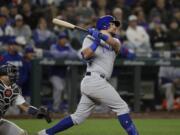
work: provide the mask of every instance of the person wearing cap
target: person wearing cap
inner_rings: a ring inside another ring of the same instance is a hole
[[[67,68],[67,66],[63,66],[59,67],[60,66],[54,66],[53,68],[52,66],[51,73],[50,82],[52,83],[53,89],[53,110],[56,112],[58,112],[60,108],[62,92],[64,90],[66,83],[65,85],[65,80]],[[56,44],[51,45],[50,50],[50,52],[53,57],[53,58],[62,59],[69,59],[71,60],[76,59],[78,58],[77,53],[71,46],[69,42],[67,34],[64,32],[63,32],[59,34],[58,39]]]
[[[170,46],[171,44],[171,49],[174,50],[180,50],[180,28],[179,30],[180,25],[179,25],[177,20],[176,19],[172,19],[170,22],[169,27],[169,29],[167,33],[168,35],[168,42]]]
[[[32,102],[31,101],[31,97],[30,82],[31,73],[32,65],[32,61],[34,58],[35,52],[33,48],[31,47],[27,47],[24,49],[23,58],[23,65],[24,73],[23,71],[25,78],[24,76],[24,81],[21,87],[22,87],[22,94],[28,103]]]
[[[34,41],[37,48],[48,49],[49,49],[49,45],[52,44],[52,41],[54,37],[54,34],[48,29],[47,24],[47,20],[43,17],[42,16],[39,20],[37,27],[34,31],[33,33],[33,37],[32,35]]]
[[[18,41],[17,42],[16,38],[12,38],[8,41],[7,46],[7,50],[8,51],[4,52],[3,56],[4,58],[4,62],[7,63],[7,62],[12,64],[16,66],[17,68],[18,66],[19,72],[19,81],[18,79],[17,83],[21,88],[22,86],[26,80],[27,76],[28,75],[24,72],[27,71],[23,68],[25,68],[23,64],[23,58],[20,54],[20,50],[22,49],[22,45],[20,45]]]
[[[5,63],[9,63],[14,65],[18,68],[19,72],[18,75],[19,73],[18,78],[19,78],[16,83],[21,87],[24,81],[25,76],[26,77],[24,73],[23,64],[23,58],[19,53],[19,51],[21,47],[16,41],[15,38],[10,38],[7,42],[7,51],[4,52],[3,57],[4,58],[3,62]],[[10,114],[18,114],[20,113],[18,108],[16,107],[10,107],[9,111],[7,112]]]
[[[9,40],[10,37],[13,36],[14,36],[14,30],[11,26],[7,24],[7,19],[6,15],[5,15],[1,13],[0,14],[0,46],[3,45],[4,42],[8,42],[6,41]]]
[[[15,36],[21,36],[25,38],[26,42],[29,42],[31,40],[32,32],[29,26],[25,24],[24,23],[23,16],[19,14],[18,13],[15,17],[15,27],[14,28]]]
[[[129,48],[133,49],[138,55],[143,55],[148,53],[146,52],[149,52],[153,49],[151,49],[149,36],[148,34],[142,26],[138,26],[137,23],[137,17],[134,15],[130,15],[128,19],[128,27],[126,31],[126,38],[127,36],[128,43],[127,43]]]
[[[36,27],[38,23],[39,16],[40,15],[36,13],[32,10],[32,6],[29,2],[31,1],[27,2],[25,2],[22,6],[22,13],[25,24],[28,24],[33,31]]]
[[[6,16],[6,21],[8,25],[12,25],[14,21],[14,19],[10,17],[10,12],[8,6],[2,5],[4,6],[0,7],[0,13]]]
[[[155,26],[153,27],[149,30],[150,39],[152,48],[153,48],[153,50],[161,51],[166,50],[170,50],[170,46],[167,43],[168,39],[167,34],[167,30],[163,28],[163,22],[162,24],[160,17],[159,19],[157,18],[155,19],[154,19],[152,23]]]

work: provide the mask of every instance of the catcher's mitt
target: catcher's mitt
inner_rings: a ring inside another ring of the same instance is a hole
[[[49,110],[45,107],[42,106],[38,108],[38,113],[37,111],[36,117],[39,119],[45,118],[45,119],[48,123],[52,122],[49,111],[47,111]]]

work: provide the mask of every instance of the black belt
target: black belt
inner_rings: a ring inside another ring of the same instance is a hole
[[[105,75],[100,74],[99,76],[102,78],[107,80],[107,81],[109,80],[105,78]],[[85,76],[86,75],[87,76],[91,76],[91,72],[86,72]]]

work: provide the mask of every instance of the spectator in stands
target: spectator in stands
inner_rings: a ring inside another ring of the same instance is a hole
[[[127,31],[126,29],[126,34],[128,41],[128,47],[134,50],[137,54],[137,56],[142,55],[146,55],[148,54],[146,53],[151,51],[149,35],[148,34],[142,26],[138,26],[137,23],[137,17],[134,15],[130,15],[128,21],[129,19],[129,25]]]
[[[126,41],[126,34],[125,30],[127,29],[127,24],[128,26],[127,21],[126,22],[123,18],[123,12],[121,8],[115,7],[112,12],[112,14],[115,18],[121,22],[121,25],[117,32],[117,36],[121,41],[122,43],[125,39]]]
[[[9,10],[6,6],[2,6],[1,8],[0,6],[0,13],[6,16],[6,23],[10,25],[14,24],[13,23],[13,19],[11,18],[10,17],[10,11]]]
[[[7,53],[6,51],[3,55],[4,57],[4,62],[8,62],[11,63],[19,68],[19,79],[17,83],[20,87],[21,87],[24,82],[25,79],[23,79],[27,77],[25,75],[27,74],[24,74],[23,65],[23,59],[21,55],[20,56],[19,52],[20,54],[19,49],[20,51],[22,46],[16,41],[16,38],[12,38],[8,40],[8,45],[7,43],[8,48],[7,49]]]
[[[167,31],[167,26],[166,25],[162,20],[160,15],[155,15],[152,19],[150,23],[149,21],[149,29],[152,30],[150,29],[155,29],[155,27],[156,23],[154,22],[160,22],[160,24],[159,24],[162,30],[163,28],[163,31]]]
[[[9,18],[9,10],[6,6],[2,6],[1,8],[0,6],[0,13],[3,14],[8,18]]]
[[[31,100],[31,93],[32,95],[30,88],[30,81],[31,73],[32,65],[32,61],[34,58],[34,53],[35,53],[33,48],[31,47],[27,47],[24,49],[23,64],[24,74],[26,74],[26,77],[23,84],[22,85],[22,94],[25,98],[27,102],[28,101],[29,104]]]
[[[15,17],[18,13],[18,6],[14,5],[11,5],[10,8],[10,14],[9,12],[10,17],[14,19]]]
[[[167,1],[167,2],[169,6],[169,7],[174,8],[179,8],[180,7],[180,3],[179,0],[174,0],[170,1]]]
[[[45,18],[41,17],[39,20],[37,28],[34,30],[33,35],[33,39],[37,48],[48,49],[49,49],[49,45],[54,41],[52,41],[54,37],[53,33],[47,28],[47,22]]]
[[[107,6],[107,0],[96,0],[92,3],[92,7],[93,7],[96,14],[96,15],[101,16],[108,14],[109,14],[106,8]]]
[[[22,87],[26,80],[28,76],[27,75],[26,70],[23,64],[24,62],[23,63],[23,58],[19,53],[20,48],[22,47],[16,40],[16,38],[12,38],[8,40],[8,44],[7,45],[8,47],[7,50],[8,51],[3,54],[4,59],[3,62],[6,63],[10,63],[18,67],[19,69],[19,74],[17,82],[18,85],[22,88]],[[8,112],[8,114],[18,114],[20,113],[18,108],[16,107],[11,107]]]
[[[47,6],[48,2],[48,0],[31,0],[31,5],[36,7],[38,7],[36,8],[41,7],[41,8]]]
[[[163,29],[162,25],[161,20],[154,20],[153,24],[154,26],[154,28],[150,30],[149,34],[150,33],[151,44],[154,51],[155,50],[170,50],[170,46],[168,46],[167,41],[168,41],[167,38],[168,38],[167,35],[167,31],[164,29]]]
[[[12,0],[1,0],[0,4],[0,8],[2,6],[10,6],[8,5],[12,4]]]
[[[121,8],[116,7],[116,8],[113,9],[112,13],[113,15],[116,19],[121,21],[122,24],[123,18],[123,12]]]
[[[170,12],[172,11],[169,11],[166,7],[166,0],[156,0],[155,2],[155,6],[150,12],[150,19],[151,21],[153,17],[157,15],[161,16],[162,22],[166,23],[164,24],[168,24],[168,23],[170,16]]]
[[[64,10],[63,11],[63,16],[65,19],[66,20],[69,22],[74,23],[72,24],[77,24],[77,20],[78,21],[75,15],[76,11],[76,8],[74,3],[67,2]]]
[[[169,66],[171,67],[160,67],[159,74],[159,82],[160,88],[163,92],[165,94],[165,98],[167,103],[166,106],[165,106],[168,111],[170,111],[174,109],[175,109],[174,106],[175,93],[180,90],[180,69],[179,67],[175,67]]]
[[[75,9],[76,14],[74,15],[76,19],[76,23],[78,26],[86,28],[88,24],[89,26],[90,24],[95,17],[95,12],[93,8],[91,6],[90,0],[80,0],[78,4],[78,7],[76,8]],[[68,31],[69,38],[72,42],[70,43],[72,43],[74,48],[79,49],[83,40],[86,35],[86,33],[80,32],[77,30],[71,31],[73,30],[68,30],[66,29],[67,33]]]
[[[131,8],[127,5],[125,5],[125,2],[127,1],[123,0],[114,0],[116,1],[112,1],[115,5],[117,7],[121,8],[123,12],[124,19],[127,20],[128,20],[128,16],[130,16],[131,12]]]
[[[143,10],[140,10],[136,12],[138,25],[141,26],[147,31],[149,30],[149,25],[147,21],[146,22],[146,17]]]
[[[30,42],[32,34],[32,32],[29,26],[25,24],[24,25],[24,21],[22,15],[19,14],[15,16],[15,27],[14,28],[15,36],[19,36],[24,37],[27,43]]]
[[[173,16],[177,21],[179,26],[180,24],[180,8],[176,8],[176,10],[175,8],[172,14]]]
[[[1,46],[3,42],[7,42],[7,41],[9,38],[10,37],[14,35],[14,29],[8,24],[7,23],[7,19],[5,15],[0,13],[0,46]]]
[[[36,28],[39,16],[37,14],[33,13],[32,8],[31,10],[31,5],[29,3],[25,3],[24,5],[23,3],[23,9],[22,14],[24,19],[24,23],[29,25],[33,31],[35,28]]]
[[[56,112],[60,111],[59,108],[60,108],[62,92],[64,90],[66,83],[65,85],[65,80],[67,68],[67,66],[63,66],[59,67],[60,66],[54,66],[52,69],[50,80],[51,84],[52,82],[53,90],[53,110]],[[52,55],[54,58],[63,59],[77,59],[77,54],[75,50],[73,49],[69,43],[69,41],[66,33],[60,33],[58,39],[57,43],[52,45],[50,50]]]
[[[95,13],[93,7],[92,9],[89,2],[91,1],[87,0],[80,0],[77,8],[76,9],[76,15],[78,19],[78,21],[82,22],[86,22],[90,21],[90,20],[94,15],[95,17]]]
[[[124,16],[123,11],[121,8],[117,7],[115,7],[112,12],[112,15],[118,20],[120,20],[121,24],[121,29],[126,30],[128,25],[128,23],[124,18],[123,20]]]
[[[155,0],[140,0],[139,6],[140,5],[142,7],[145,14],[146,16],[147,14],[146,18],[148,21],[148,16],[150,13],[151,9],[155,7]],[[136,3],[136,5],[137,5],[137,4]]]
[[[172,50],[180,50],[180,31],[178,21],[177,23],[176,19],[172,19],[174,20],[171,20],[169,27],[168,34],[167,32],[168,38],[167,42],[169,42],[169,46],[170,45]]]

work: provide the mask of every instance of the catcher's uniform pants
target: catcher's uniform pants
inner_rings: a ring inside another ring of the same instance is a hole
[[[13,123],[9,121],[4,119],[0,119],[0,135],[28,135],[26,131],[25,131]]]
[[[125,101],[121,98],[117,92],[109,83],[106,79],[102,78],[99,74],[95,73],[94,73],[89,76],[85,76],[82,81],[81,84],[81,90],[82,96],[79,104],[75,113],[71,115],[72,119],[74,124],[79,124],[85,120],[91,113],[95,107],[95,105],[101,103],[106,105],[113,111],[117,114],[117,116],[127,113],[129,113],[129,109],[128,106]]]

